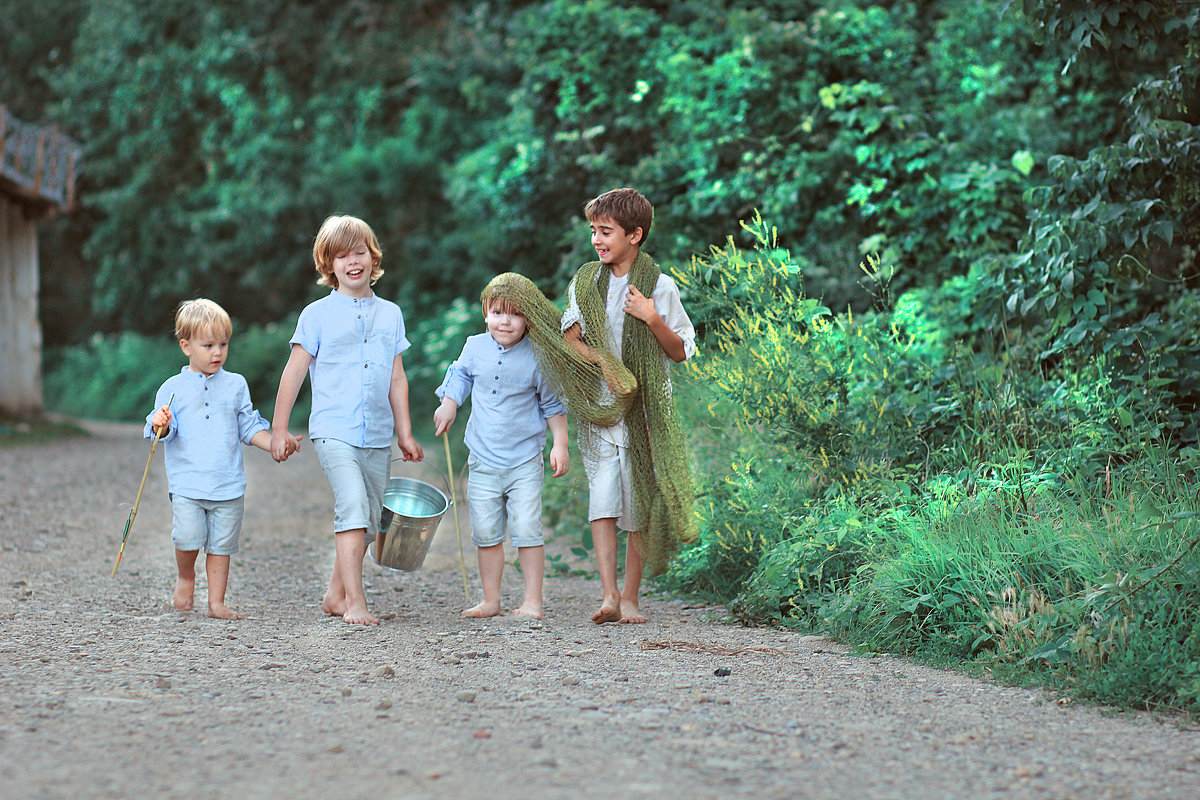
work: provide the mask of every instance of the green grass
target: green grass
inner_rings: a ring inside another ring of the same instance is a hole
[[[39,444],[69,438],[89,435],[85,430],[70,422],[39,417],[27,417],[19,418],[0,416],[0,448],[29,444]]]

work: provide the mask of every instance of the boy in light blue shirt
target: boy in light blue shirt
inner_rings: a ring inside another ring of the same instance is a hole
[[[286,458],[291,441],[287,430],[289,417],[307,374],[313,395],[308,432],[334,494],[335,563],[321,609],[352,624],[378,624],[379,619],[368,611],[362,578],[362,564],[366,551],[365,533],[378,531],[383,496],[389,474],[393,430],[405,461],[420,461],[424,454],[412,434],[408,400],[408,385],[401,355],[410,345],[400,307],[376,295],[371,288],[382,274],[382,253],[375,234],[364,220],[348,216],[329,216],[322,225],[314,242],[313,257],[320,284],[333,288],[329,295],[308,305],[301,313],[291,343],[291,353],[280,380],[272,426],[271,449],[276,461]]]
[[[160,429],[173,514],[173,537],[178,571],[173,601],[178,610],[191,610],[194,605],[195,563],[200,549],[206,550],[206,572],[208,579],[208,616],[238,620],[242,617],[224,604],[231,556],[238,551],[243,516],[246,479],[241,444],[254,445],[270,453],[268,424],[252,405],[247,383],[241,375],[223,370],[233,326],[228,315],[219,305],[205,298],[183,302],[176,313],[175,334],[189,363],[180,373],[164,382],[156,394],[156,410],[148,417],[143,436],[151,439]],[[297,449],[299,439],[294,437],[287,445],[285,458]]]
[[[512,272],[495,277],[480,295],[488,332],[469,337],[459,358],[453,362],[436,394],[442,401],[434,416],[436,435],[443,435],[454,421],[458,409],[469,395],[472,407],[463,438],[470,452],[467,499],[472,523],[472,539],[477,551],[483,595],[482,602],[462,612],[465,617],[489,617],[501,614],[501,581],[504,564],[503,544],[507,533],[517,550],[525,585],[523,603],[512,613],[540,619],[543,614],[544,543],[541,518],[544,471],[542,457],[548,427],[554,436],[549,460],[554,478],[564,475],[569,469],[566,411],[540,373],[530,340],[526,336],[526,319],[512,294],[506,291]]]

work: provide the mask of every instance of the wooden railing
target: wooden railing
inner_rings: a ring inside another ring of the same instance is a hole
[[[55,128],[22,122],[11,115],[5,106],[0,105],[0,191],[6,190],[29,202],[42,205],[51,204],[70,209],[75,206],[75,184],[82,151],[80,146]]]

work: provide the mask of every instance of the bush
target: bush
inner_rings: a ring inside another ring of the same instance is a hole
[[[152,410],[157,389],[167,379],[188,364],[176,340],[169,336],[148,336],[132,333],[94,334],[85,344],[46,350],[43,364],[45,405],[49,410],[79,418],[121,421],[142,421]],[[241,326],[235,323],[226,368],[246,377],[255,407],[270,421],[279,380],[289,349],[288,341],[294,329],[294,317],[290,322],[261,326]],[[292,426],[308,418],[309,397],[303,391],[292,414]]]

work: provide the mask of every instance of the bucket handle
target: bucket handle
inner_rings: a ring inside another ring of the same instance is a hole
[[[448,472],[431,465],[432,470],[436,473],[437,477],[441,479],[442,487],[446,489],[446,495],[452,505],[456,504],[457,500],[451,487],[452,482],[449,478]],[[465,463],[457,474],[457,478],[461,487],[462,481],[468,467]],[[404,458],[397,457],[390,460],[390,465],[399,462],[406,463]],[[391,471],[389,467],[389,476],[391,475]]]

